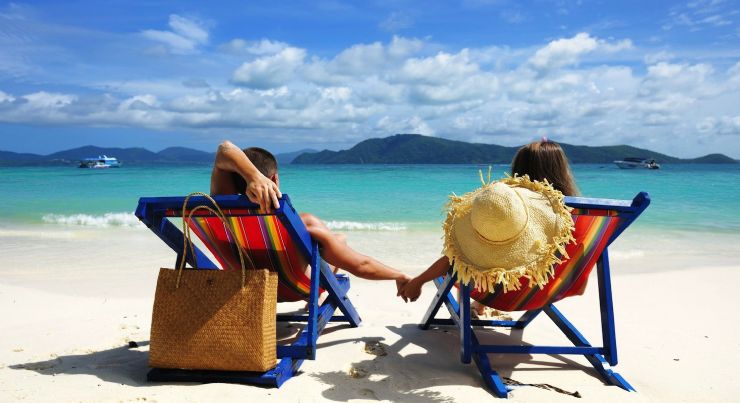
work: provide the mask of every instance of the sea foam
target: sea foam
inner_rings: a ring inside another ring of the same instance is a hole
[[[407,225],[400,222],[366,222],[344,221],[336,221],[332,220],[326,222],[327,227],[333,230],[356,231],[403,231],[407,229]]]
[[[117,213],[107,213],[100,215],[76,214],[71,215],[47,214],[42,217],[43,221],[47,223],[105,228],[106,227],[136,227],[143,225],[134,214],[126,212],[119,212]]]
[[[55,214],[47,214],[42,217],[43,221],[47,223],[74,226],[98,227],[102,228],[111,227],[137,227],[142,225],[138,219],[134,214],[125,212],[119,212],[115,213],[111,212],[100,215],[78,214],[67,215]],[[325,223],[331,230],[356,231],[403,231],[407,229],[407,225],[400,222],[371,222],[337,221],[332,220]]]

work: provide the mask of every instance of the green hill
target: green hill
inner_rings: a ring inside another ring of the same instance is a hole
[[[334,151],[325,150],[317,152],[313,150],[303,150],[275,155],[280,164],[292,163],[297,164],[509,164],[518,148],[490,144],[470,143],[414,134],[398,134],[390,137],[368,139],[357,144],[348,150]],[[47,165],[75,165],[84,158],[105,155],[116,157],[125,165],[133,163],[138,164],[161,163],[166,164],[213,163],[214,153],[182,147],[170,147],[158,152],[153,152],[143,148],[117,148],[90,146],[85,146],[46,155],[0,151],[0,166]],[[572,163],[608,163],[626,157],[636,157],[651,158],[661,163],[702,163],[706,164],[735,163],[739,162],[721,154],[711,154],[693,159],[681,159],[648,150],[625,145],[591,147],[560,143]]]
[[[414,134],[398,134],[390,137],[369,139],[361,142],[347,150],[335,151],[325,150],[314,153],[305,153],[295,158],[292,163],[297,164],[487,164],[509,164],[519,147],[508,147],[490,144],[470,143]],[[560,143],[572,163],[611,163],[615,160],[627,157],[636,157],[651,158],[660,163],[737,163],[732,158],[719,154],[712,154],[694,159],[681,159],[652,151],[625,145],[609,146],[581,146]]]

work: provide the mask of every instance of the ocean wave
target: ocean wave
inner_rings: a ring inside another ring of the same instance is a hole
[[[645,256],[645,252],[643,250],[635,249],[633,250],[628,250],[624,251],[616,250],[610,250],[609,253],[610,257],[617,259],[622,259],[626,260],[629,259],[642,258]]]
[[[344,221],[332,221],[326,221],[326,226],[333,230],[358,231],[402,231],[407,230],[407,225],[399,222],[366,222]]]
[[[136,227],[143,225],[134,214],[126,212],[121,212],[117,213],[107,213],[100,215],[76,214],[71,215],[47,214],[42,217],[44,222],[54,224],[95,227],[105,228],[106,227]]]

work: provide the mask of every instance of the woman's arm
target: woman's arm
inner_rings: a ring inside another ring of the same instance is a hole
[[[277,184],[266,177],[255,167],[243,151],[229,141],[225,141],[218,146],[211,178],[211,195],[230,194],[235,194],[243,191],[251,201],[260,205],[262,210],[271,211],[271,206],[278,209],[279,205],[278,198],[282,196]],[[247,189],[236,189],[232,179],[232,173],[236,173],[244,178],[247,183]]]

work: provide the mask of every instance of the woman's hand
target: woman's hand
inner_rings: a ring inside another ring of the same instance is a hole
[[[276,183],[266,177],[260,173],[252,178],[245,178],[247,181],[247,188],[245,189],[245,193],[249,199],[252,202],[260,205],[260,209],[269,213],[273,209],[279,209],[279,198],[283,196]]]
[[[397,288],[397,296],[399,296],[404,299],[405,302],[409,302],[407,300],[402,294],[403,289],[405,286],[411,279],[411,277],[405,274],[401,274],[403,275],[395,280]]]
[[[403,299],[407,302],[409,301],[414,302],[420,297],[421,293],[421,289],[423,282],[417,277],[412,279],[406,283],[399,289],[398,294]]]

